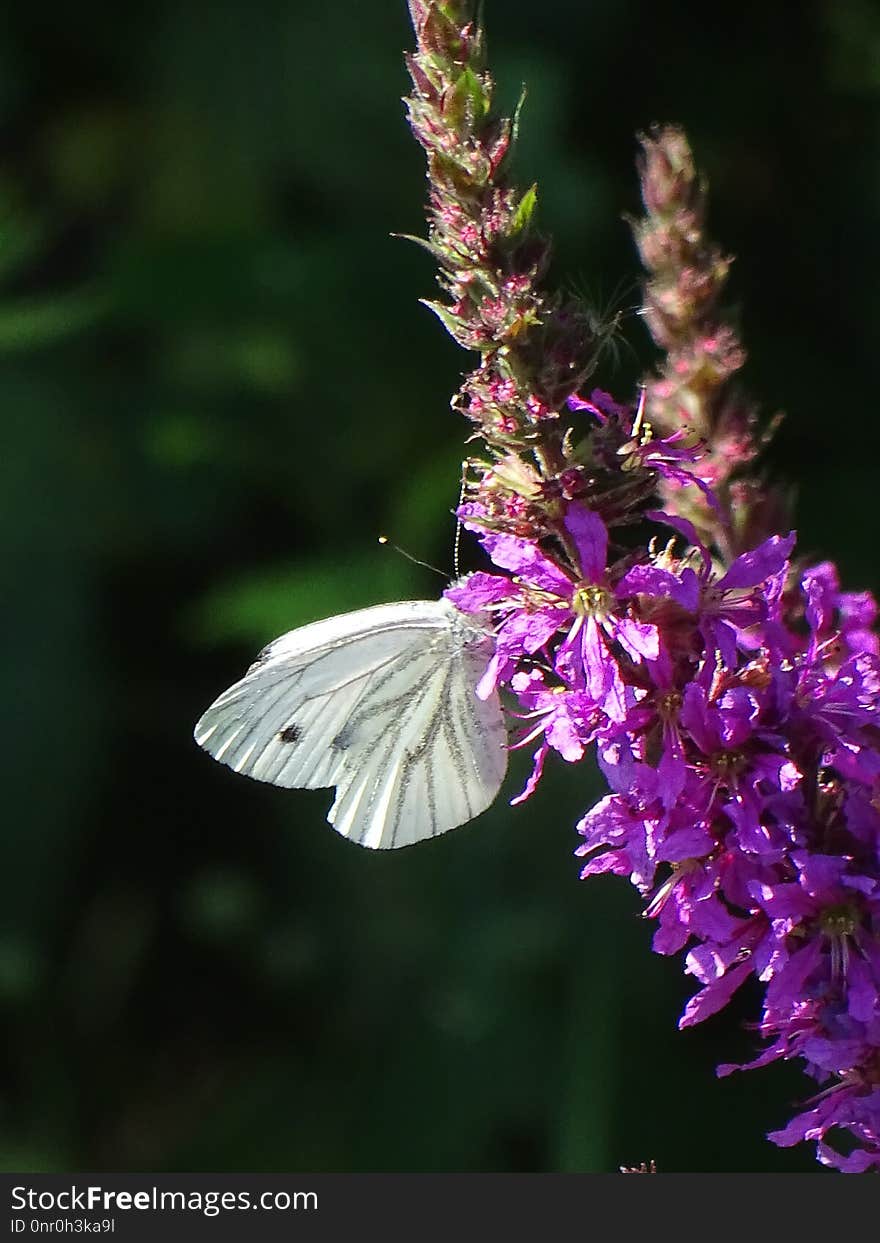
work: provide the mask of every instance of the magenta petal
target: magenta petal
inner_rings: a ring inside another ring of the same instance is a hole
[[[513,667],[513,663],[506,653],[496,650],[474,691],[480,700],[487,700],[496,691],[498,684],[506,678]]]
[[[669,956],[678,952],[685,946],[691,935],[688,925],[679,918],[677,909],[671,900],[665,903],[659,917],[659,924],[652,941],[652,948],[654,952],[664,955]]]
[[[764,912],[771,918],[800,920],[812,912],[813,905],[798,883],[781,883],[774,886],[756,881],[752,881],[749,886],[752,896]]]
[[[715,845],[714,838],[702,827],[698,825],[681,828],[668,834],[657,852],[658,861],[673,862],[680,862],[686,859],[700,858],[709,854]]]
[[[627,572],[616,586],[616,594],[621,598],[638,594],[649,595],[658,598],[670,598],[684,604],[693,594],[689,589],[683,589],[682,583],[677,576],[666,570],[650,565],[635,565]]]
[[[725,667],[732,670],[736,667],[738,660],[737,632],[726,620],[716,619],[705,619],[700,628],[708,648],[717,650]]]
[[[609,850],[595,857],[585,864],[580,873],[580,879],[586,879],[590,876],[610,873],[615,875],[626,876],[631,875],[632,865],[626,852],[618,850]]]
[[[674,737],[668,740],[657,768],[658,788],[664,807],[668,810],[674,806],[685,785],[687,777],[687,769],[679,746]]]
[[[573,538],[579,552],[582,575],[589,582],[599,582],[604,578],[607,562],[607,547],[608,539],[606,527],[599,516],[585,506],[573,501],[569,506],[564,519],[565,526]]]
[[[585,619],[578,637],[586,687],[594,703],[601,704],[604,700],[609,682],[609,668],[611,660],[600,633],[596,620],[591,616]]]
[[[690,567],[682,570],[680,588],[675,598],[681,606],[692,612],[696,612],[699,603],[701,583],[697,575]]]
[[[497,642],[499,648],[511,653],[525,652],[531,654],[539,651],[554,635],[567,618],[565,611],[560,609],[541,609],[534,611],[526,611],[518,612],[510,616],[499,632]]]
[[[814,1120],[819,1113],[818,1109],[795,1117],[783,1128],[768,1133],[768,1138],[779,1147],[790,1147],[802,1142],[807,1138]]]
[[[710,755],[719,749],[719,738],[712,715],[709,710],[705,693],[702,688],[695,683],[689,683],[685,689],[679,717],[681,723],[691,736],[704,754]]]
[[[691,612],[695,612],[699,602],[699,581],[693,570],[685,569],[680,577],[658,567],[649,565],[635,565],[629,570],[618,583],[615,590],[620,599],[635,595],[647,595],[660,599],[672,599]]]
[[[768,1138],[780,1147],[788,1147],[807,1139],[816,1139],[821,1137],[825,1131],[835,1124],[837,1115],[855,1093],[855,1089],[844,1088],[830,1094],[813,1109],[796,1116],[786,1127],[768,1134]]]
[[[859,1038],[845,1039],[838,1036],[827,1038],[820,1035],[806,1038],[799,1051],[805,1059],[829,1074],[842,1074],[865,1059],[865,1043]]]
[[[878,608],[877,602],[870,592],[846,592],[840,594],[838,598],[838,605],[844,629],[852,627],[869,628],[873,626],[877,620]]]
[[[869,1023],[874,1019],[878,1004],[878,994],[877,983],[867,965],[858,955],[852,954],[849,961],[846,975],[847,991],[847,1007],[852,1018],[860,1022]]]
[[[848,1156],[844,1156],[823,1142],[818,1142],[817,1147],[817,1157],[822,1164],[832,1167],[843,1173],[864,1173],[870,1170],[880,1168],[880,1151],[870,1152],[863,1149],[856,1149]]]
[[[627,689],[620,675],[617,663],[611,659],[608,668],[608,681],[604,701],[601,705],[604,711],[612,722],[623,722],[627,717],[629,706],[627,695]]]
[[[802,994],[806,981],[821,964],[822,958],[822,944],[820,938],[815,937],[792,955],[784,966],[769,983],[767,991],[767,1005],[771,1008],[784,1007]]]
[[[780,1039],[765,1050],[753,1060],[743,1064],[721,1064],[716,1069],[716,1073],[719,1078],[724,1078],[738,1071],[746,1071],[764,1067],[786,1056],[788,1045],[786,1040]]]
[[[616,624],[614,636],[621,644],[630,656],[637,661],[642,660],[657,660],[660,653],[660,642],[658,628],[652,624],[635,622],[629,619],[619,619]]]
[[[748,927],[748,920],[732,915],[726,907],[715,895],[712,894],[704,899],[693,903],[691,914],[691,926],[693,931],[701,937],[720,942],[742,938],[743,931]],[[748,965],[753,969],[753,959]]]
[[[559,567],[545,555],[530,541],[507,534],[483,533],[482,541],[493,562],[501,568],[510,570],[538,586],[565,600],[570,600],[573,585]]]
[[[751,974],[753,963],[748,959],[731,968],[722,976],[697,993],[688,1003],[678,1025],[682,1029],[696,1025],[717,1012],[727,1004],[733,994]]]
[[[535,791],[542,775],[544,763],[549,750],[547,743],[543,741],[541,745],[536,751],[533,758],[533,769],[521,793],[510,800],[510,806],[519,805],[528,799]]]
[[[846,641],[851,650],[868,652],[876,656],[880,656],[880,638],[871,631],[863,629],[853,629],[846,625],[843,631]]]
[[[583,758],[584,752],[584,746],[570,717],[562,713],[557,713],[552,720],[546,731],[546,737],[549,744],[569,763],[576,762]]]
[[[757,586],[773,575],[778,573],[783,569],[794,546],[797,533],[791,532],[787,537],[772,536],[753,551],[743,554],[735,560],[728,571],[716,585],[719,590]]]
[[[592,401],[586,400],[572,393],[567,399],[566,404],[569,409],[577,412],[586,411],[592,414],[603,424],[607,423],[607,417]]]
[[[721,979],[731,966],[736,962],[741,950],[738,944],[718,944],[710,942],[704,942],[693,947],[686,959],[686,972],[693,975],[703,984],[709,984]]]
[[[813,631],[822,634],[829,628],[834,607],[834,600],[839,586],[836,570],[832,563],[825,562],[803,573],[802,586],[807,599],[805,612],[808,624]]]
[[[841,882],[848,865],[846,859],[832,855],[814,853],[798,852],[793,858],[800,870],[800,883],[808,893],[818,897],[827,896],[827,891],[835,889]]]
[[[480,612],[490,605],[515,595],[516,588],[509,578],[489,574],[482,572],[475,572],[454,582],[443,594],[460,609],[466,612]]]

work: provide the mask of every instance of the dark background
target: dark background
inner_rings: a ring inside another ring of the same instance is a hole
[[[696,1031],[678,1034],[675,1022],[693,985],[676,962],[652,956],[637,896],[622,880],[578,881],[573,825],[601,790],[590,766],[555,765],[525,809],[498,804],[474,825],[397,856],[356,850],[323,823],[330,792],[283,792],[235,777],[192,744],[192,722],[270,637],[305,621],[378,601],[438,595],[443,582],[376,544],[381,532],[450,574],[464,425],[447,407],[467,361],[416,299],[433,294],[431,260],[390,232],[422,232],[423,160],[404,122],[402,50],[410,43],[404,0],[341,0],[323,5],[220,0],[113,7],[85,0],[75,6],[3,5],[0,21],[0,404],[2,409],[3,803],[0,983],[4,1036],[0,1158],[5,1169],[288,1170],[607,1170],[655,1157],[662,1171],[815,1169],[810,1151],[781,1152],[762,1139],[815,1086],[790,1067],[716,1081],[714,1064],[749,1056],[757,992]],[[488,0],[490,55],[503,102],[529,84],[517,168],[541,184],[541,223],[557,237],[556,278],[578,281],[599,306],[635,307],[637,264],[623,214],[638,209],[634,134],[656,119],[683,122],[712,185],[712,233],[737,256],[729,294],[750,350],[748,385],[767,413],[788,412],[770,460],[798,491],[798,526],[805,546],[838,559],[850,587],[876,586],[877,209],[880,192],[880,14],[868,0],[790,5]],[[625,398],[652,354],[638,318],[629,314],[619,359],[608,358],[597,380]]]

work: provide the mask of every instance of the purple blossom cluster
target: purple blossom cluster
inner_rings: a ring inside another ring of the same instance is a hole
[[[821,1161],[847,1171],[880,1166],[880,647],[873,628],[878,608],[869,594],[842,593],[833,564],[795,568],[793,534],[771,536],[720,571],[689,521],[670,512],[647,511],[655,535],[645,548],[619,546],[598,512],[576,496],[558,500],[556,530],[537,540],[517,533],[522,508],[515,493],[502,503],[490,472],[461,514],[499,572],[470,574],[446,593],[459,609],[494,618],[497,647],[477,693],[506,688],[523,726],[516,746],[536,745],[532,775],[517,802],[532,795],[551,751],[574,763],[594,744],[610,791],[578,824],[584,878],[606,872],[629,877],[645,900],[645,914],[656,921],[653,949],[666,955],[686,950],[686,970],[699,984],[679,1023],[689,1027],[718,1012],[752,975],[765,987],[759,1030],[768,1044],[752,1066],[798,1057],[821,1085],[821,1092],[793,1122],[771,1136],[780,1146],[815,1138]],[[570,404],[586,416],[619,426],[619,440],[630,443],[637,413],[598,395]],[[680,484],[680,461],[648,441],[658,479]],[[827,1138],[833,1130],[850,1132],[844,1152]]]
[[[453,401],[481,445],[469,460],[462,523],[476,534],[497,572],[474,572],[446,592],[459,609],[492,619],[497,645],[477,693],[502,688],[520,725],[513,746],[535,748],[532,772],[516,803],[533,794],[551,751],[573,764],[594,750],[611,791],[578,824],[584,877],[607,873],[630,877],[656,926],[654,949],[668,955],[681,951],[698,987],[680,1021],[687,1027],[718,1013],[751,976],[764,993],[758,1030],[765,1046],[750,1067],[797,1058],[818,1083],[818,1093],[773,1140],[782,1146],[813,1140],[820,1160],[845,1172],[880,1168],[880,656],[873,597],[842,591],[832,563],[809,564],[796,551],[785,491],[766,479],[759,457],[776,421],[764,423],[737,381],[746,350],[719,307],[731,260],[706,236],[706,190],[683,131],[666,125],[641,138],[640,175],[644,214],[632,227],[645,272],[641,312],[660,354],[634,408],[598,390],[579,398],[608,335],[574,296],[545,289],[550,243],[535,228],[537,189],[518,190],[507,176],[518,120],[496,116],[476,0],[409,0],[417,47],[408,60],[414,91],[407,104],[414,133],[428,155],[428,248],[437,261],[442,300],[428,303],[457,342],[479,356]]]

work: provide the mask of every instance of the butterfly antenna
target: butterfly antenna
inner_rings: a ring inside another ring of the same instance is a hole
[[[392,548],[406,559],[414,564],[418,565],[440,575],[444,580],[448,577],[444,572],[435,566],[420,559],[409,553],[382,534],[378,538],[378,544]]]
[[[466,487],[466,474],[468,465],[467,461],[463,461],[462,466],[459,498],[456,510],[456,528],[455,532],[453,561],[455,578],[460,578],[460,550],[462,523],[457,511],[463,506]]]

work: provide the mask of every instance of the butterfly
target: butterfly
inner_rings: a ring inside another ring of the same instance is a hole
[[[475,690],[495,647],[490,627],[478,618],[462,613],[444,599],[389,603],[328,618],[284,634],[264,649],[242,679],[220,695],[195,724],[194,740],[218,761],[249,777],[283,787],[314,788],[335,787],[336,796],[327,820],[342,835],[368,848],[397,848],[436,836],[479,816],[496,798],[507,769],[507,736],[498,691],[479,699]]]

